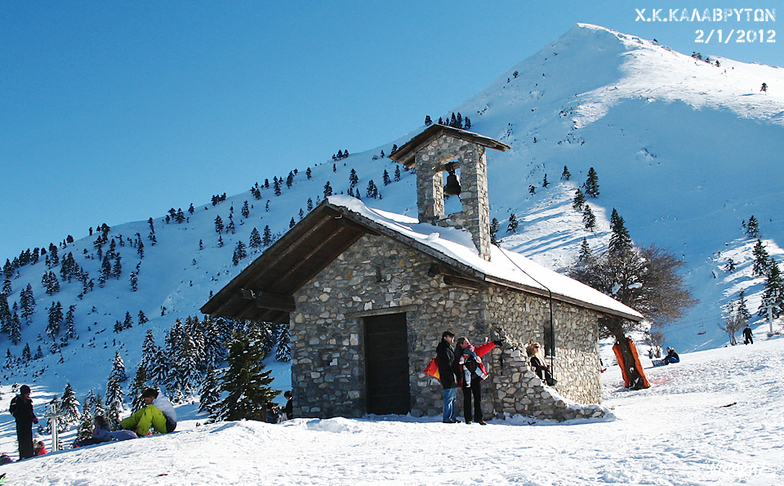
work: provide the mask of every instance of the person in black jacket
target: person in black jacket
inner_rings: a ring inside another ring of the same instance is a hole
[[[455,339],[455,335],[450,331],[444,331],[442,335],[442,340],[438,345],[436,351],[437,354],[436,359],[439,371],[440,381],[443,388],[443,423],[457,423],[455,406],[457,394],[457,388],[459,385],[458,373],[459,373],[458,365],[452,345]]]
[[[10,412],[15,417],[17,434],[19,447],[19,456],[20,460],[34,456],[33,443],[32,425],[38,423],[38,420],[34,413],[32,401],[30,397],[31,391],[30,387],[26,385],[22,385],[20,389],[20,393],[12,399],[10,406]]]
[[[753,333],[748,324],[747,323],[743,331],[744,341],[744,345],[753,344]]]

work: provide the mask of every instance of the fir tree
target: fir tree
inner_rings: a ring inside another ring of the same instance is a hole
[[[75,313],[76,305],[70,305],[65,317],[64,326],[65,324],[65,339],[68,340],[72,339],[77,338],[77,332],[76,334],[74,319],[75,321]]]
[[[34,296],[32,287],[29,283],[24,290],[20,292],[20,296],[21,318],[25,320],[25,322],[29,324],[35,311],[36,302]]]
[[[585,195],[595,198],[598,197],[599,193],[598,175],[592,166],[589,170],[587,179],[584,185],[585,189]]]
[[[110,377],[107,384],[106,399],[106,406],[108,410],[106,417],[111,429],[114,429],[118,427],[123,408],[123,394],[122,387],[117,379]]]
[[[585,202],[586,202],[585,197],[581,190],[578,188],[575,192],[572,205],[573,209],[577,211],[583,211]]]
[[[355,169],[352,168],[350,172],[349,179],[349,189],[353,189],[358,184],[359,180],[359,179],[355,170]]]
[[[277,340],[277,346],[275,360],[281,362],[286,362],[290,361],[291,357],[290,343],[289,326],[286,324],[282,324],[279,329]]]
[[[328,180],[324,186],[324,190],[323,193],[325,198],[326,198],[332,195],[333,191],[332,189],[329,181]]]
[[[220,401],[220,387],[213,368],[210,366],[201,384],[200,390],[199,411],[202,412],[206,412],[212,415],[215,412],[216,406]]]
[[[241,213],[242,217],[246,219],[249,217],[250,213],[249,204],[247,200],[246,201],[245,200],[241,209]]]
[[[264,421],[266,417],[265,407],[267,403],[275,398],[280,392],[269,387],[273,380],[270,376],[270,371],[264,371],[265,367],[262,363],[263,356],[258,336],[253,333],[235,333],[229,346],[228,362],[229,367],[221,379],[221,391],[228,395],[217,405],[213,417],[218,420],[251,420]]]
[[[46,333],[53,341],[60,333],[61,327],[63,320],[62,304],[59,301],[52,304],[49,310],[48,324],[46,328]]]
[[[757,219],[752,215],[749,220],[746,226],[746,235],[751,238],[759,238],[759,225]]]
[[[771,259],[762,241],[758,239],[753,249],[752,253],[754,257],[754,261],[752,271],[753,276],[766,276],[771,266]]]
[[[611,215],[611,229],[612,233],[609,244],[609,251],[614,254],[621,254],[630,250],[632,246],[632,242],[628,231],[625,227],[624,221],[615,208],[614,208]]]
[[[771,259],[763,286],[764,290],[758,315],[765,316],[770,312],[771,317],[777,318],[784,313],[784,279],[777,263]]]
[[[238,241],[234,251],[232,261],[235,267],[237,266],[241,260],[248,256],[246,251],[244,243],[240,240]]]
[[[564,166],[563,171],[561,176],[561,180],[566,181],[570,180],[571,176],[571,174],[567,167],[568,166]]]
[[[79,409],[79,403],[70,383],[67,384],[61,397],[60,409],[61,411],[61,419],[64,424],[71,425],[78,423],[81,416]]]
[[[581,244],[577,260],[579,264],[587,264],[593,261],[593,257],[592,252],[586,238],[584,237]]]
[[[584,228],[589,231],[593,232],[596,225],[596,218],[591,209],[589,205],[585,204],[583,211],[583,220]]]
[[[215,219],[215,232],[219,234],[223,233],[224,227],[223,222],[220,216],[218,215]]]
[[[500,227],[499,220],[498,222],[497,218],[493,218],[490,225],[490,231],[491,243],[495,245],[498,245],[497,237],[496,236],[498,231]]]
[[[518,222],[514,213],[510,213],[509,219],[508,220],[507,233],[516,233],[516,231],[518,227]]]
[[[120,350],[116,350],[115,356],[111,372],[109,378],[111,380],[115,380],[119,383],[127,380],[127,377],[123,360],[119,351]]]
[[[401,178],[401,174],[399,165],[396,165],[395,171],[394,174],[394,180],[395,182],[399,182]]]
[[[269,225],[265,225],[262,238],[262,243],[265,247],[271,245],[272,243],[272,234]]]
[[[549,183],[547,179],[547,174],[544,174],[542,185],[543,188],[547,188],[549,185]]]
[[[254,249],[259,248],[263,245],[262,241],[261,236],[256,227],[254,227],[250,235],[249,243],[249,247]]]
[[[131,406],[133,412],[137,411],[144,407],[146,404],[141,395],[144,389],[147,388],[146,381],[147,383],[147,375],[144,363],[140,363],[135,374],[133,381],[129,390],[129,395],[134,396]]]
[[[747,307],[747,304],[745,298],[745,293],[743,289],[739,293],[737,304],[735,308],[736,314],[746,321],[751,320],[751,315]]]
[[[382,180],[384,185],[386,186],[390,184],[391,182],[390,176],[389,175],[386,169],[385,169],[383,173]]]
[[[92,403],[89,396],[84,399],[82,410],[80,426],[77,432],[76,439],[78,441],[85,440],[92,437],[93,429],[93,414],[91,408]]]

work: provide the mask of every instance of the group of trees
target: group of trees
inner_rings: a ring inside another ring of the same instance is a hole
[[[678,271],[686,264],[666,250],[654,245],[639,247],[633,244],[622,217],[613,209],[611,220],[611,236],[607,251],[595,256],[584,237],[578,257],[568,272],[570,276],[610,296],[643,314],[648,324],[638,323],[615,316],[605,316],[600,321],[603,337],[614,337],[619,344],[625,363],[633,363],[633,353],[626,339],[629,332],[635,330],[656,330],[683,316],[686,309],[697,303]],[[637,370],[628,369],[632,383],[639,377]]]
[[[598,176],[594,168],[590,167],[586,181],[582,186],[585,190],[585,193],[580,188],[576,189],[572,204],[573,210],[583,213],[583,222],[585,230],[593,231],[596,225],[596,218],[591,208],[587,203],[585,195],[593,198],[597,198],[599,194]],[[567,167],[564,167],[564,172],[561,177],[570,177]]]
[[[443,118],[439,118],[438,124],[442,125],[446,125],[455,128],[470,130],[471,128],[471,123],[468,117],[463,118],[463,117],[459,111],[457,114],[451,112],[451,117],[448,115],[445,122]],[[429,115],[426,115],[424,122],[425,126],[430,126],[433,122]]]

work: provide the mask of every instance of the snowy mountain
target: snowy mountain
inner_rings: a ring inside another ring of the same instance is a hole
[[[687,280],[701,302],[685,319],[668,328],[666,341],[680,350],[720,347],[728,338],[716,325],[723,321],[722,307],[744,289],[750,310],[755,313],[760,301],[761,279],[751,277],[751,249],[755,241],[745,236],[741,223],[755,215],[769,254],[780,259],[784,227],[777,210],[784,167],[779,161],[784,150],[784,69],[717,58],[707,62],[648,41],[595,26],[578,24],[556,41],[508,71],[481,92],[453,109],[471,120],[471,130],[510,144],[511,151],[489,154],[489,186],[492,216],[500,221],[502,245],[559,271],[571,263],[584,237],[596,252],[605,247],[609,237],[609,215],[614,207],[623,216],[634,242],[666,247],[687,261]],[[113,241],[122,266],[119,278],[108,277],[103,288],[97,283],[103,265],[96,244],[100,232],[58,246],[59,259],[72,252],[74,260],[95,284],[86,294],[81,281],[61,278],[61,264],[46,267],[45,256],[12,270],[8,306],[20,308],[20,293],[30,284],[37,302],[30,324],[23,324],[18,345],[2,335],[0,343],[12,357],[2,372],[2,383],[31,382],[50,393],[60,393],[68,381],[81,397],[90,387],[102,392],[118,349],[131,375],[141,358],[141,345],[147,330],[152,330],[159,346],[175,320],[197,315],[199,308],[265,248],[251,248],[251,233],[280,235],[325,197],[327,184],[335,194],[359,194],[367,206],[416,217],[414,177],[383,156],[421,131],[421,126],[373,150],[316,163],[279,167],[279,173],[246,175],[249,191],[208,202],[182,201],[182,208],[163,208],[149,221],[132,222],[110,228],[100,250],[104,256]],[[571,199],[592,166],[599,175],[600,195],[587,200],[599,220],[593,232],[583,228],[582,215],[571,208]],[[49,308],[58,301],[66,311],[74,304],[74,328],[78,337],[57,349],[46,333]],[[44,357],[15,365],[25,346],[42,348]],[[61,289],[49,296],[42,285],[44,274],[56,273]],[[116,321],[123,321],[127,313],[133,317],[134,327],[114,333]],[[505,232],[512,212],[520,223],[516,233]],[[282,365],[276,387],[286,389],[289,379]],[[241,241],[248,254],[234,265],[233,258]],[[738,267],[730,274],[722,269],[730,256]],[[368,197],[371,180],[381,196]],[[136,291],[132,290],[130,272],[137,274]],[[570,181],[560,178],[565,166],[571,174]],[[150,320],[138,325],[139,310]],[[448,114],[425,113],[435,120]],[[225,228],[216,232],[218,216]],[[760,319],[754,327],[768,328]]]

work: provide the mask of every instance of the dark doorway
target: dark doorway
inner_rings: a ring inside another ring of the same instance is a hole
[[[365,335],[365,357],[367,376],[367,412],[374,414],[407,414],[411,410],[410,399],[408,352],[406,318],[404,313],[364,317]]]

